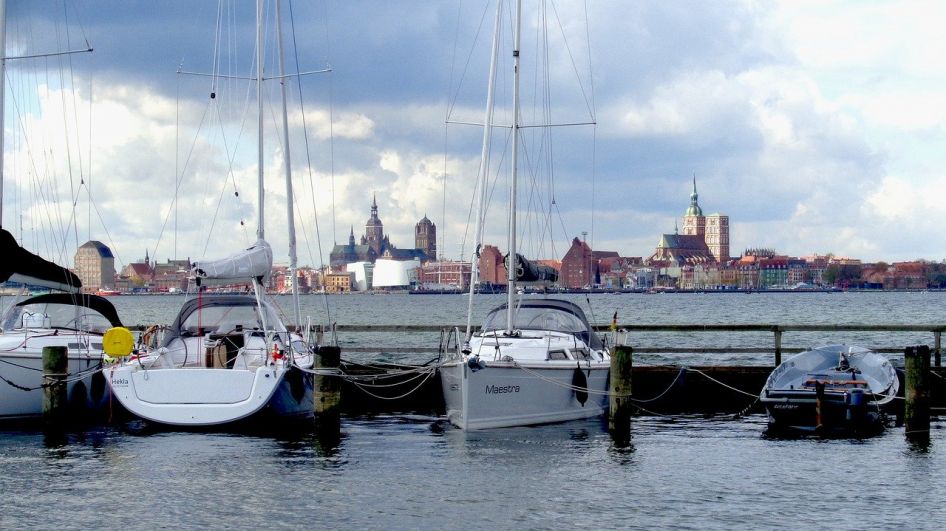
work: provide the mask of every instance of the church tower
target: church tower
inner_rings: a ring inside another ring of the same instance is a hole
[[[415,226],[415,248],[422,250],[427,256],[428,260],[437,260],[436,227],[425,215]]]
[[[706,229],[706,219],[698,202],[698,196],[694,174],[693,181],[693,190],[690,197],[690,205],[684,214],[683,223],[683,235],[694,235],[704,237]]]
[[[365,234],[361,241],[361,245],[367,245],[379,256],[382,252],[382,248],[384,241],[383,223],[378,216],[378,209],[376,201],[376,196],[374,196],[372,205],[370,218],[366,221]]]

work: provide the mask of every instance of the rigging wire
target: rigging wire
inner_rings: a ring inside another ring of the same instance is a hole
[[[301,80],[301,75],[296,77],[302,121],[302,125],[307,163],[307,168],[315,229],[316,242],[321,270],[325,270],[324,257],[318,218],[318,211],[315,200],[315,187],[312,168],[311,152],[308,137],[308,128],[306,123],[304,101]],[[294,21],[294,12],[292,8],[292,1],[289,0],[289,8],[290,30],[292,40],[296,72],[300,71],[297,42]],[[334,155],[332,155],[331,169],[333,194],[332,198],[333,218],[333,240],[335,236],[334,195]],[[326,292],[323,288],[322,297],[328,322],[332,322],[331,317],[331,309]],[[308,247],[308,239],[304,224],[302,224],[304,236]],[[334,138],[333,130],[330,124],[330,138]],[[332,98],[331,81],[330,83],[330,101]],[[312,251],[309,247],[310,261],[312,258]],[[333,122],[331,110],[329,121]],[[330,102],[330,110],[334,104]],[[329,16],[326,12],[325,19]]]

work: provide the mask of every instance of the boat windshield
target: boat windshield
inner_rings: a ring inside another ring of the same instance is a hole
[[[189,314],[183,322],[181,330],[197,334],[198,328],[202,328],[206,331],[220,333],[228,333],[238,330],[261,330],[263,326],[260,317],[260,308],[255,305],[219,305],[215,306],[206,306]],[[268,328],[280,332],[285,332],[285,327],[270,307],[265,306],[261,309],[265,312],[265,321]]]
[[[13,306],[5,315],[2,322],[3,330],[18,330],[30,328],[51,328],[75,330],[94,333],[103,333],[113,326],[109,319],[97,311],[87,307],[68,304],[45,302],[39,302]]]
[[[587,333],[587,328],[580,318],[573,314],[558,308],[542,307],[521,307],[514,314],[514,328],[521,330],[544,330],[575,334]],[[482,330],[486,331],[493,330],[503,330],[506,326],[506,315],[505,308],[497,308],[487,315]]]

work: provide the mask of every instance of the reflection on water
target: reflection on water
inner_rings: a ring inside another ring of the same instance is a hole
[[[0,491],[30,495],[0,497],[0,522],[5,527],[252,527],[263,526],[372,528],[545,527],[720,527],[724,528],[823,527],[826,518],[841,528],[901,525],[921,528],[946,517],[938,496],[915,496],[917,487],[931,494],[946,490],[944,422],[935,419],[929,444],[919,446],[908,441],[902,428],[891,428],[877,437],[862,439],[773,439],[765,436],[766,418],[753,414],[740,419],[705,419],[699,416],[633,418],[627,444],[616,444],[600,419],[544,426],[463,432],[451,426],[441,416],[381,415],[342,419],[338,437],[327,442],[315,426],[271,433],[208,433],[129,430],[126,425],[66,434],[54,444],[40,431],[5,432],[0,440]],[[840,506],[849,515],[871,515],[870,522],[834,519]],[[916,505],[905,511],[904,499]]]

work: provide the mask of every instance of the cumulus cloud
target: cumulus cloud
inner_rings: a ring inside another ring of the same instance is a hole
[[[789,254],[832,252],[871,259],[943,258],[946,248],[930,213],[943,193],[941,154],[946,135],[946,98],[930,87],[946,85],[939,58],[946,55],[939,22],[946,16],[942,2],[829,2],[792,0],[764,3],[733,1],[694,4],[689,2],[560,4],[549,10],[551,47],[547,72],[524,75],[525,121],[581,121],[594,110],[597,127],[574,134],[555,129],[556,231],[561,242],[587,231],[597,247],[647,257],[663,232],[670,232],[689,202],[690,180],[696,173],[703,211],[726,213],[732,220],[732,250],[766,246]],[[236,98],[229,108],[173,75],[183,49],[190,59],[213,31],[215,10],[170,2],[147,13],[154,23],[142,27],[134,3],[94,4],[89,33],[102,59],[92,98],[85,88],[65,94],[50,86],[23,100],[16,128],[32,137],[64,128],[63,115],[69,117],[70,143],[47,134],[48,147],[9,142],[7,168],[17,168],[16,191],[4,197],[6,227],[13,221],[13,208],[24,208],[27,229],[58,218],[80,225],[79,233],[112,242],[126,262],[157,246],[160,258],[171,256],[172,212],[178,212],[177,254],[195,257],[210,245],[224,252],[254,237],[256,160],[254,117],[244,118],[246,87],[217,99]],[[302,113],[291,110],[291,147],[300,233],[314,247],[316,221],[325,242],[346,241],[351,226],[360,238],[375,191],[386,230],[399,247],[413,246],[413,224],[425,214],[438,225],[439,247],[455,259],[468,236],[481,132],[476,126],[444,125],[445,119],[482,121],[489,25],[488,7],[465,5],[463,13],[436,3],[415,6],[417,25],[392,24],[400,10],[385,5],[368,16],[354,4],[332,9],[300,4],[296,21],[303,68],[332,64],[331,91],[323,76],[305,84],[309,146],[301,144]],[[266,137],[267,195],[276,206],[286,198],[277,119],[268,116]],[[71,153],[74,174],[79,159],[100,212],[73,215],[65,161]],[[267,235],[283,256],[285,213],[277,206],[267,209]],[[491,184],[496,189],[488,238],[505,242],[501,209],[506,184]],[[538,65],[530,48],[543,37],[530,21],[524,26],[523,69]],[[27,4],[10,7],[14,16],[49,19],[50,11]],[[532,106],[546,78],[553,100],[549,107]],[[504,68],[496,101],[508,103],[510,70]],[[523,147],[529,164],[542,160],[543,150],[528,142]],[[165,27],[186,27],[186,36],[169,35]],[[23,201],[39,200],[41,191],[50,211]],[[569,50],[561,52],[562,34],[568,36]],[[510,121],[505,106],[496,121]]]

